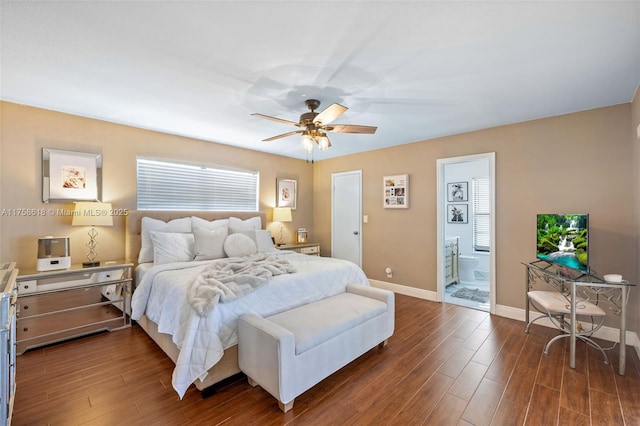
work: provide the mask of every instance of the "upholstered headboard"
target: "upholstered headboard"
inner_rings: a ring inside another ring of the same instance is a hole
[[[244,220],[253,217],[260,216],[263,229],[266,225],[266,214],[262,212],[245,212],[201,211],[143,211],[131,210],[126,218],[125,251],[125,261],[137,265],[138,261],[138,257],[141,247],[141,223],[143,217],[148,217],[159,220],[166,221],[186,217],[196,216],[209,221],[234,217]]]

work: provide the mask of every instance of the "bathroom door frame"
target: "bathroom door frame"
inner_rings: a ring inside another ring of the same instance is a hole
[[[437,262],[437,286],[436,299],[439,303],[443,301],[444,287],[444,229],[446,216],[445,209],[446,182],[444,174],[446,165],[467,162],[484,159],[489,160],[490,196],[491,213],[490,216],[490,240],[491,248],[489,256],[489,260],[490,278],[489,282],[490,292],[490,313],[495,315],[496,299],[496,260],[495,227],[495,152],[486,153],[439,159],[437,161]]]

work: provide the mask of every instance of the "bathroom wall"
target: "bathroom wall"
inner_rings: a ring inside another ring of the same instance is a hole
[[[458,163],[446,164],[444,168],[445,185],[450,183],[459,182],[467,182],[468,194],[467,201],[449,201],[445,198],[444,202],[446,210],[448,204],[461,204],[467,206],[467,223],[449,223],[446,220],[444,232],[446,238],[455,236],[459,236],[460,254],[477,256],[480,260],[476,270],[489,272],[489,255],[485,252],[474,252],[473,247],[473,211],[472,188],[472,178],[485,177],[489,176],[489,161],[485,159],[478,160]],[[444,197],[448,197],[446,189]],[[448,217],[446,211],[444,217]]]

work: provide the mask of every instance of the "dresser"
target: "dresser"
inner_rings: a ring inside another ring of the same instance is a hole
[[[113,262],[94,267],[84,267],[76,265],[64,270],[40,272],[34,271],[20,272],[17,278],[17,316],[16,337],[17,353],[21,354],[29,349],[48,344],[105,330],[109,331],[130,326],[130,304],[132,289],[131,269],[133,265],[129,263]]]
[[[15,393],[16,349],[15,341],[16,337],[16,304],[17,294],[16,279],[18,272],[13,262],[0,264],[0,285],[2,289],[0,295],[0,382],[1,386],[0,393],[0,425],[5,425],[10,424]]]

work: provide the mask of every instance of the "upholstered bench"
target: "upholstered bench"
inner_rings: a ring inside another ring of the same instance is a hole
[[[282,411],[286,412],[291,409],[295,398],[319,382],[377,345],[385,346],[394,329],[394,292],[366,286],[349,284],[344,293],[305,305],[265,318],[255,315],[244,315],[238,321],[238,358],[240,369],[247,375],[251,386],[259,385],[276,398]]]

